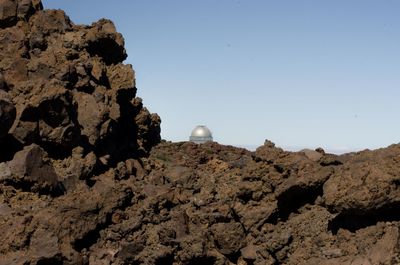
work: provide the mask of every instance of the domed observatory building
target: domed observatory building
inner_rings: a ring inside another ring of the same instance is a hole
[[[212,133],[211,132],[207,127],[203,125],[198,125],[200,126],[195,127],[192,132],[190,137],[190,141],[198,144],[202,144],[208,142],[213,141]]]

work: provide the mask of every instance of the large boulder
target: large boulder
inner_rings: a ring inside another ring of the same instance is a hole
[[[50,163],[44,150],[37,145],[33,144],[26,147],[21,151],[17,152],[12,160],[7,163],[2,163],[1,166],[0,182],[6,183],[25,190],[34,191],[45,193],[49,192],[55,194],[59,194],[63,193],[63,188],[58,181],[58,177],[53,167]]]

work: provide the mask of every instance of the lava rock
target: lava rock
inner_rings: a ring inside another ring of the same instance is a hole
[[[5,79],[2,73],[0,73],[0,90],[6,90],[6,84]]]
[[[10,0],[0,0],[0,28],[3,28],[8,27],[14,25],[17,21],[17,8],[18,6],[16,1]]]
[[[9,131],[13,124],[16,117],[16,109],[15,107],[5,92],[0,90],[0,139],[7,135]]]
[[[308,149],[304,149],[299,152],[304,153],[304,155],[308,158],[313,161],[317,161],[320,160],[323,155],[319,152],[315,150]]]
[[[237,222],[233,222],[229,223],[220,223],[214,224],[211,228],[212,233],[217,247],[220,252],[225,255],[232,255],[238,252],[242,248],[245,243],[245,234],[243,228],[241,224]]]
[[[2,181],[14,183],[17,187],[28,188],[32,191],[42,192],[63,193],[62,187],[59,186],[58,177],[54,169],[46,158],[46,154],[44,150],[37,145],[33,144],[26,147],[21,151],[16,153],[12,161],[8,162],[7,165],[12,173],[9,178],[2,179]]]

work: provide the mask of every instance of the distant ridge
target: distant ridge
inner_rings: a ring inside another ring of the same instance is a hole
[[[363,150],[363,148],[354,148],[356,149],[348,148],[340,148],[330,147],[326,148],[322,147],[325,151],[327,153],[336,154],[338,155],[347,153],[356,152]],[[299,151],[303,149],[311,149],[313,150],[319,147],[301,146],[282,146],[281,148],[286,151],[290,151],[295,152]],[[244,148],[250,151],[254,151],[260,146],[258,145],[232,145],[240,148]]]

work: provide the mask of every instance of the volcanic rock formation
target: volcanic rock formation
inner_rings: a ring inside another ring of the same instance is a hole
[[[110,21],[103,19],[89,26],[74,25],[61,10],[44,10],[39,0],[0,0],[0,261],[0,265],[99,265],[103,264],[188,265],[336,264],[361,265],[400,264],[399,230],[400,224],[400,145],[393,145],[384,149],[335,156],[320,149],[286,152],[268,141],[254,152],[215,143],[196,144],[189,142],[176,143],[160,142],[160,118],[149,113],[136,94],[135,77],[131,66],[120,63],[126,58],[123,39]]]
[[[82,147],[84,153],[93,152],[107,164],[112,164],[129,156],[143,156],[159,139],[159,118],[155,115],[150,115],[142,105],[141,100],[135,97],[136,90],[134,73],[130,65],[120,64],[126,57],[123,37],[116,31],[112,22],[104,19],[89,26],[77,26],[72,23],[62,10],[42,10],[40,2],[2,0],[0,18],[0,43],[1,47],[0,64],[0,83],[1,89],[0,100],[2,128],[0,136],[5,143],[12,141],[20,143],[21,147],[35,143],[40,146],[54,157],[62,158],[70,156],[74,148]],[[14,152],[4,152],[2,156],[11,157]]]
[[[62,10],[43,10],[40,0],[0,0],[0,197],[0,227],[1,231],[0,264],[56,264],[60,262],[78,264],[82,258],[80,247],[91,232],[108,223],[111,214],[117,209],[122,209],[132,196],[132,189],[128,185],[107,184],[102,180],[117,172],[116,179],[122,179],[141,170],[140,158],[148,155],[149,149],[160,141],[160,118],[155,114],[150,114],[136,95],[135,78],[131,65],[121,64],[126,57],[123,38],[111,21],[103,19],[89,26],[74,25]]]

